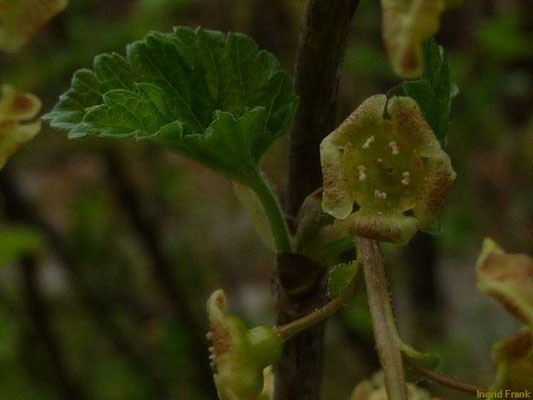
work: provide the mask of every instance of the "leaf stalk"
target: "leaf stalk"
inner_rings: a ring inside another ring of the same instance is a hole
[[[253,187],[253,189],[259,199],[267,217],[274,238],[276,249],[279,253],[292,253],[292,245],[288,227],[280,207],[277,197],[274,192],[272,187],[265,177],[260,173],[256,183]]]

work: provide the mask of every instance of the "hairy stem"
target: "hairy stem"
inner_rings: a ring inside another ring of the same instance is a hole
[[[277,251],[280,253],[290,253],[292,250],[292,246],[288,228],[284,217],[277,198],[270,184],[262,175],[259,179],[260,184],[256,185],[254,190],[260,201],[267,216],[274,239]]]
[[[489,389],[469,383],[456,378],[444,375],[428,368],[427,368],[409,357],[405,357],[408,362],[417,370],[421,373],[425,375],[430,379],[436,383],[443,385],[456,390],[474,395],[478,395],[479,392],[484,393]]]
[[[355,289],[354,280],[338,297],[337,297],[318,309],[303,317],[282,326],[278,327],[277,331],[283,341],[287,341],[294,336],[303,331],[334,315],[338,311],[342,308],[346,301],[354,294]]]
[[[394,318],[382,252],[377,242],[373,240],[359,237],[355,239],[358,254],[363,264],[364,275],[367,288],[369,305],[371,314],[378,353],[385,377],[385,384],[389,398],[396,400],[407,400],[406,384],[398,333]]]

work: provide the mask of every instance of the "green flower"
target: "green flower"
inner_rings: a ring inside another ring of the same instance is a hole
[[[30,94],[18,91],[9,85],[5,85],[1,87],[0,108],[0,169],[3,167],[9,158],[21,145],[30,140],[40,131],[41,125],[40,121],[32,122],[21,122],[34,118],[38,113],[41,107],[41,103],[38,98]]]
[[[323,210],[338,219],[335,223],[340,231],[363,237],[403,244],[407,243],[417,229],[431,226],[437,222],[441,207],[456,175],[447,154],[443,151],[433,132],[422,115],[416,102],[408,97],[393,97],[387,102],[386,95],[376,95],[366,100],[333,132],[324,139],[320,147],[323,176]],[[352,213],[355,204],[360,208]]]
[[[223,290],[217,290],[210,297],[207,304],[210,326],[208,337],[214,343],[210,349],[215,382],[220,400],[256,400],[263,390],[264,382],[264,370],[281,356],[282,340],[273,328],[262,326],[251,329],[247,328],[240,318],[233,316],[225,315],[226,305],[226,298]]]
[[[525,254],[507,254],[493,241],[487,238],[484,242],[476,267],[478,282],[478,288],[488,295],[498,300],[512,313],[527,325],[520,332],[509,338],[494,345],[493,350],[493,358],[498,367],[495,381],[492,386],[493,390],[507,389],[516,391],[533,390],[533,333],[533,258]]]
[[[424,67],[424,60],[422,52],[422,43],[435,34],[439,28],[441,14],[448,5],[448,1],[438,0],[381,0],[382,10],[382,34],[387,52],[391,61],[394,72],[399,76],[411,78],[419,77],[423,73]]]
[[[0,0],[0,49],[11,51],[17,50],[23,45],[45,24],[52,18],[66,7],[69,1],[65,0]]]
[[[383,374],[380,372],[375,374],[372,380],[366,380],[359,383],[355,388],[349,400],[389,400],[384,384]],[[409,383],[407,384],[408,398],[410,400],[432,400],[430,394],[424,390],[413,384]]]

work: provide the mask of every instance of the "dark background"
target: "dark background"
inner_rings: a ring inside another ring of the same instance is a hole
[[[156,147],[124,141],[98,140],[68,141],[66,135],[44,127],[38,137],[17,154],[0,174],[0,229],[21,224],[46,233],[47,246],[42,252],[0,268],[0,399],[5,400],[107,399],[120,400],[166,399],[213,399],[204,338],[206,320],[205,301],[211,291],[222,286],[229,294],[231,309],[251,324],[273,324],[274,318],[269,285],[274,263],[272,254],[261,244],[246,214],[233,195],[230,183],[195,163]],[[445,13],[437,40],[446,49],[459,93],[453,105],[451,126],[446,146],[458,175],[443,216],[440,235],[418,234],[407,248],[385,245],[400,330],[415,346],[442,354],[441,371],[488,386],[495,371],[489,356],[492,343],[517,330],[518,323],[494,302],[476,291],[474,264],[483,237],[490,236],[511,252],[533,252],[533,97],[532,2],[524,1],[467,0],[465,5]],[[0,81],[37,94],[44,101],[44,113],[50,110],[60,94],[67,89],[74,70],[91,66],[94,55],[111,51],[123,53],[126,44],[143,37],[149,30],[167,30],[179,25],[249,33],[262,47],[274,52],[291,72],[305,3],[301,0],[114,0],[76,0],[18,53],[0,53]],[[379,1],[362,0],[356,14],[348,43],[340,87],[339,122],[369,95],[384,93],[400,81],[392,73],[381,42]],[[324,399],[346,399],[358,380],[370,377],[378,366],[363,292],[356,307],[346,308],[328,324]],[[284,197],[286,144],[282,139],[266,157],[264,167]],[[448,399],[462,399],[461,395],[429,384],[428,389]]]

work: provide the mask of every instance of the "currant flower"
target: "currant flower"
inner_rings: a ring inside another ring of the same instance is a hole
[[[220,400],[256,400],[262,392],[264,384],[264,372],[266,368],[280,357],[282,349],[282,340],[278,334],[273,328],[262,326],[248,329],[239,317],[224,314],[226,310],[226,298],[223,290],[217,290],[209,298],[207,307],[209,316],[210,330],[208,337],[214,344],[210,347],[211,355],[211,364],[214,374],[214,379]]]
[[[382,372],[377,372],[371,380],[366,380],[359,383],[355,388],[349,400],[389,400],[384,384],[384,381]],[[429,393],[415,385],[411,383],[407,383],[408,400],[440,400],[431,397]]]
[[[498,300],[512,313],[520,319],[527,325],[533,328],[533,258],[525,254],[506,254],[493,240],[486,238],[483,243],[482,249],[476,264],[476,269],[479,289]]]
[[[493,241],[487,238],[484,242],[476,267],[478,282],[478,288],[488,295],[498,300],[512,313],[527,325],[516,334],[495,344],[493,348],[493,359],[497,365],[497,372],[495,380],[491,386],[491,390],[533,391],[533,333],[533,258],[525,254],[507,254]]]
[[[387,52],[391,61],[394,72],[401,77],[416,78],[422,74],[424,67],[422,47],[423,42],[434,35],[439,29],[441,15],[449,5],[447,1],[441,0],[381,0],[382,10],[382,34]]]
[[[38,98],[30,94],[19,91],[8,85],[3,85],[1,89],[0,106],[0,170],[10,157],[21,145],[30,140],[40,131],[41,125],[40,121],[23,123],[25,121],[34,118],[38,113],[41,107],[41,103]]]
[[[386,95],[375,95],[366,100],[334,131],[323,140],[320,147],[323,178],[323,210],[336,218],[335,224],[340,231],[353,235],[402,244],[406,244],[418,229],[430,226],[437,222],[441,207],[456,176],[448,156],[442,149],[433,132],[425,120],[416,102],[408,97],[393,97],[387,101]],[[354,205],[360,208],[353,213]]]

